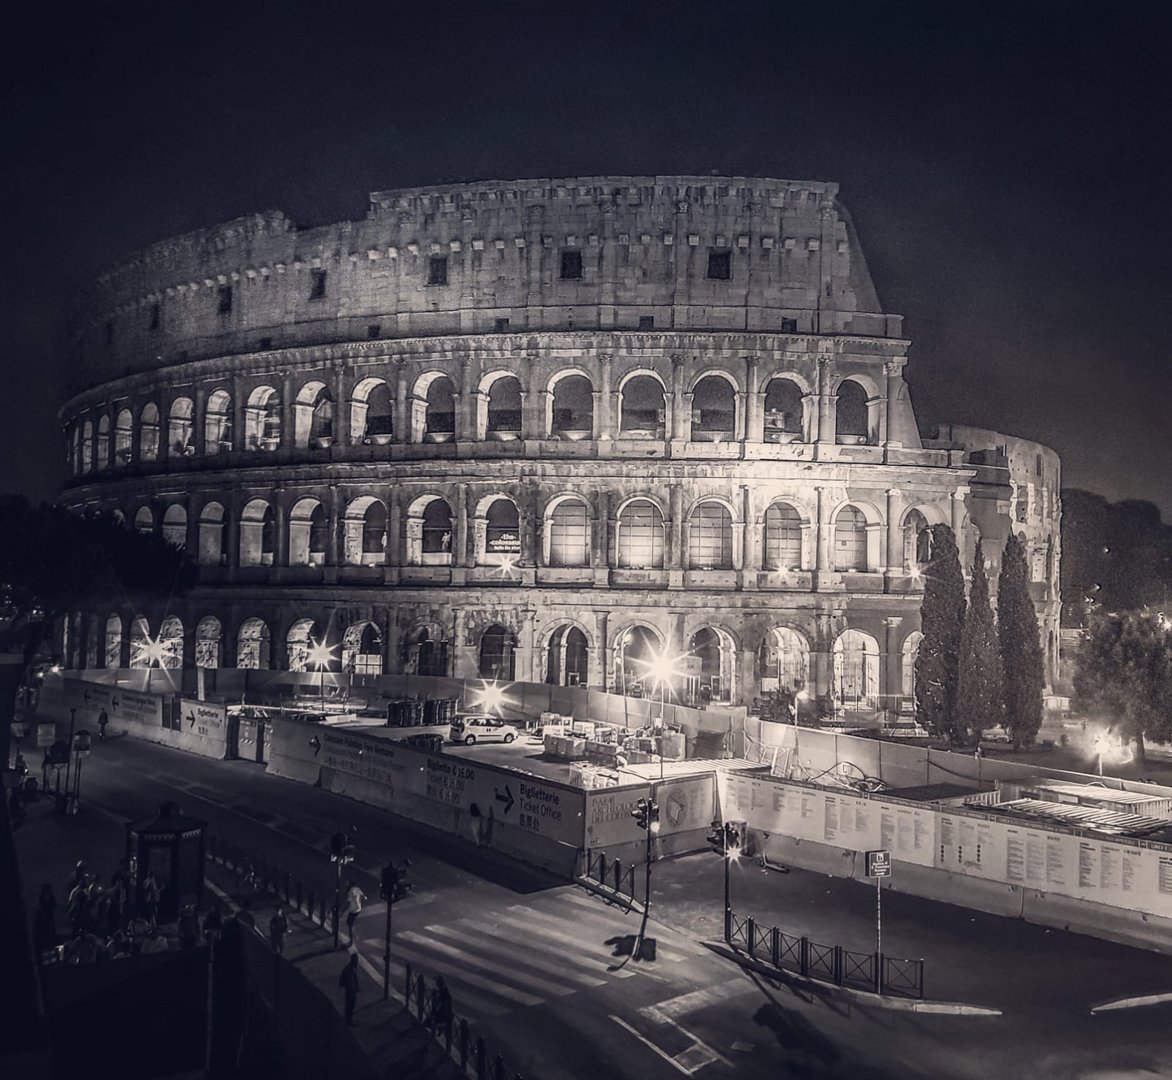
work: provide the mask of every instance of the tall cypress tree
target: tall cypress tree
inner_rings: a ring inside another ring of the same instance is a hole
[[[916,720],[936,736],[952,741],[957,735],[955,714],[959,655],[965,610],[964,582],[954,533],[948,525],[938,524],[931,527],[931,553],[925,576],[925,587],[921,610],[921,639],[915,666]]]
[[[998,633],[1003,674],[1003,696],[1006,727],[1015,747],[1032,744],[1041,725],[1043,706],[1044,669],[1040,632],[1035,608],[1029,592],[1029,579],[1024,542],[1011,532],[1004,548],[998,588]]]
[[[979,743],[981,731],[1000,722],[1003,714],[1002,679],[998,637],[991,604],[982,546],[978,539],[974,558],[968,604],[960,645],[956,718],[957,739],[972,745]]]

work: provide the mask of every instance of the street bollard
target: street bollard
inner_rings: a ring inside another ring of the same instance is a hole
[[[487,1049],[483,1036],[478,1036],[476,1041],[475,1052],[475,1071],[477,1080],[486,1080]]]
[[[614,888],[616,892],[620,892],[621,882],[621,860],[617,859],[613,861]]]
[[[754,952],[756,941],[756,929],[754,917],[750,916],[746,920],[746,937],[747,951],[750,958],[755,958]]]
[[[770,946],[772,965],[776,968],[781,968],[780,948],[781,942],[780,931],[778,927],[772,927]]]
[[[462,1071],[466,1071],[469,1053],[469,1034],[467,1021],[461,1018],[459,1026],[459,1063]]]
[[[844,969],[843,960],[843,949],[841,945],[834,945],[834,980],[835,984],[841,986],[843,983],[843,973]]]
[[[597,879],[600,883],[605,884],[607,879],[606,875],[607,863],[607,857],[605,852],[599,853],[598,864],[598,872]]]
[[[799,952],[800,962],[800,973],[804,976],[808,976],[809,972],[809,942],[807,937],[803,936],[800,940],[800,948]]]

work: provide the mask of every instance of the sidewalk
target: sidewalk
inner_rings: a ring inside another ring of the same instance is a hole
[[[67,878],[80,858],[103,884],[125,854],[124,822],[98,807],[84,805],[76,815],[55,815],[51,798],[42,798],[28,805],[26,822],[13,833],[24,896],[31,921],[41,884],[51,883],[58,898],[58,929],[63,933],[68,929],[65,908]],[[461,1071],[403,1004],[401,987],[392,985],[390,1000],[383,1002],[381,976],[360,965],[360,991],[352,1034],[380,1076],[417,1080],[459,1080]],[[337,981],[348,954],[344,948],[334,951],[332,933],[286,905],[290,932],[286,940],[285,955],[341,1016],[344,998]],[[276,900],[244,885],[235,873],[208,860],[205,865],[205,908],[216,903],[227,917],[246,900],[267,943],[269,918],[276,906]],[[163,929],[174,947],[174,925]]]

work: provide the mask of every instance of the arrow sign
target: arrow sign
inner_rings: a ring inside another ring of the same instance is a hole
[[[119,699],[116,697],[112,697],[111,704],[113,709],[117,710],[119,706]]]
[[[514,799],[510,788],[507,784],[504,789],[503,796],[498,789],[494,788],[495,797],[496,801],[504,804],[504,813],[508,814],[511,810],[514,804]]]
[[[187,717],[190,727],[194,727],[196,721],[196,717],[194,711],[191,711]]]
[[[315,735],[310,740],[310,745],[313,749],[315,759],[318,755],[321,748],[321,743],[318,737]]]

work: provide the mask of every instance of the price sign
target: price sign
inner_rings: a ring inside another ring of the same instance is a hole
[[[865,852],[865,872],[867,877],[878,878],[891,876],[892,872],[891,852],[886,849],[878,849]]]

